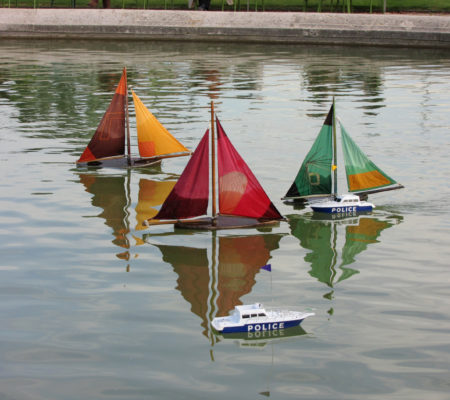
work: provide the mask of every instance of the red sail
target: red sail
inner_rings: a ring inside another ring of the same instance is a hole
[[[87,162],[102,158],[120,155],[124,155],[125,151],[125,97],[127,92],[126,69],[124,69],[122,76],[112,100],[99,125],[90,142],[77,162]]]
[[[270,200],[261,186],[245,162],[230,142],[218,119],[216,117],[217,135],[219,186],[219,208],[221,214],[242,216],[254,218],[271,219],[281,219],[283,218]]]
[[[207,130],[204,136],[196,149],[177,182],[154,219],[177,219],[194,217],[206,214],[207,210],[209,193],[209,130]]]

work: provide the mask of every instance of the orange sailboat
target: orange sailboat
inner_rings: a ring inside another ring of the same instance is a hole
[[[126,69],[124,68],[123,73],[110,104],[90,142],[76,163],[82,166],[142,167],[155,164],[166,158],[191,155],[189,150],[178,141],[157,119],[145,106],[136,94],[132,91],[133,98],[136,115],[136,123],[139,154],[139,158],[131,155],[128,103],[128,90]],[[125,152],[125,142],[128,146]]]

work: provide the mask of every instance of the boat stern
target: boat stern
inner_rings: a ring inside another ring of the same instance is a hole
[[[212,328],[219,333],[222,333],[226,325],[226,321],[228,321],[228,317],[217,317],[216,319],[215,317],[211,323]]]

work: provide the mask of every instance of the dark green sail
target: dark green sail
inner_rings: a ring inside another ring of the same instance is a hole
[[[285,195],[284,199],[290,199],[314,195],[323,195],[330,194],[332,186],[331,168],[333,155],[332,152],[332,138],[333,106],[331,106],[329,113],[314,143],[302,164],[293,184]]]

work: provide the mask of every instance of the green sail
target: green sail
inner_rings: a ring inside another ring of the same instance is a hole
[[[286,194],[285,198],[291,198],[314,195],[330,194],[332,185],[331,168],[333,154],[332,153],[332,134],[333,106],[331,106],[329,113],[313,145],[305,158],[295,179],[294,182]]]
[[[360,149],[348,134],[341,123],[342,144],[345,163],[345,167],[347,178],[348,190],[351,192],[362,192],[368,190],[374,189],[396,184],[397,182],[388,176],[371,161],[367,157]]]

